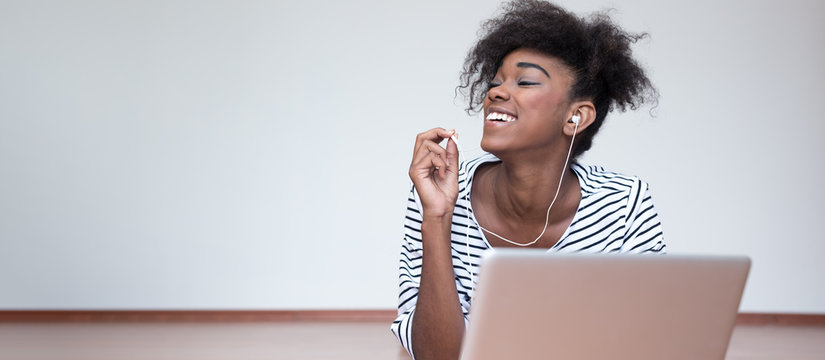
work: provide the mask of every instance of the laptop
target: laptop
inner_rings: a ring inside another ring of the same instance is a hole
[[[654,359],[724,359],[734,326],[750,265],[750,259],[743,256],[621,255],[563,255],[548,253],[544,250],[496,249],[483,259],[461,358],[465,360],[510,359],[631,359],[635,360]]]

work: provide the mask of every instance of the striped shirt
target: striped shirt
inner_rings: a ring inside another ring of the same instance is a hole
[[[581,199],[576,213],[571,223],[557,243],[548,252],[571,253],[664,253],[665,247],[661,225],[646,183],[635,177],[612,172],[596,166],[583,166],[574,162],[571,167],[578,178],[581,191]],[[473,289],[482,254],[493,249],[474,217],[470,197],[475,170],[483,163],[499,161],[493,154],[486,154],[459,166],[459,193],[452,219],[451,238],[452,258],[459,303],[464,313],[465,325],[468,321]],[[417,192],[413,187],[408,198],[400,258],[398,318],[391,324],[391,330],[398,338],[402,346],[412,355],[411,332],[421,274],[422,259],[421,214],[422,207]]]

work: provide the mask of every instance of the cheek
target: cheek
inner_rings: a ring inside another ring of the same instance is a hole
[[[525,106],[536,112],[537,112],[545,117],[550,116],[555,116],[561,109],[562,111],[565,104],[565,98],[560,94],[547,92],[545,93],[536,93],[524,98]]]

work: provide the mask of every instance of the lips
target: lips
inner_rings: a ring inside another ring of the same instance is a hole
[[[511,122],[515,121],[518,119],[514,116],[509,114],[493,111],[494,112],[489,112],[486,118],[486,120],[496,121]]]
[[[487,113],[485,120],[485,125],[496,126],[501,126],[509,124],[517,121],[518,117],[511,111],[503,107],[497,106],[491,106],[486,109]]]

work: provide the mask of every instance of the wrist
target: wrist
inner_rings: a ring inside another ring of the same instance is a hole
[[[426,223],[439,224],[450,224],[452,219],[452,211],[428,211],[424,210],[422,214],[422,222]]]
[[[450,243],[452,223],[452,214],[444,216],[424,216],[422,219],[421,229],[422,239],[422,245],[426,252],[431,254],[438,253],[447,254],[448,258],[450,253]]]

